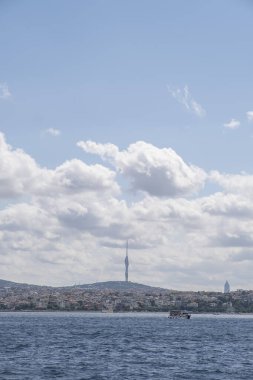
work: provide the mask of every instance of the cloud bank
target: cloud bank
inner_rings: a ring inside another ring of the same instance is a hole
[[[208,173],[197,166],[186,162],[171,147],[160,148],[142,141],[136,142],[122,150],[112,144],[102,144],[92,141],[80,141],[76,144],[83,150],[83,159],[68,160],[53,169],[42,167],[23,150],[11,147],[6,141],[5,135],[0,134],[0,247],[1,277],[12,280],[57,285],[124,279],[124,253],[125,241],[129,238],[130,254],[130,280],[176,289],[221,289],[226,277],[234,287],[249,288],[253,286],[252,280],[253,260],[250,260],[253,246],[253,182],[251,174],[228,174],[215,171]],[[85,162],[87,154],[97,154],[103,163],[89,164]],[[219,186],[219,191],[213,192],[207,191],[209,183]]]

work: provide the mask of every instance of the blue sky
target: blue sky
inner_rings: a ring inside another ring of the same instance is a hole
[[[0,64],[1,81],[7,83],[12,94],[12,100],[1,104],[0,122],[11,143],[21,146],[36,157],[41,164],[53,165],[63,159],[76,155],[75,140],[82,138],[116,143],[122,148],[140,138],[160,146],[171,146],[188,160],[209,169],[214,168],[229,171],[250,169],[252,125],[247,123],[246,112],[252,108],[252,22],[253,7],[249,1],[236,0],[204,2],[200,1],[75,1],[73,5],[70,1],[38,2],[26,1],[2,2],[0,15],[2,56]],[[181,87],[188,85],[193,97],[206,109],[206,117],[201,119],[186,111],[169,96],[166,85]],[[61,141],[57,141],[57,157],[55,157],[55,144],[41,139],[40,131],[51,127],[60,129],[62,133]],[[224,131],[223,124],[232,118],[241,119],[242,127],[237,131]],[[44,154],[45,149],[49,150],[48,155]]]
[[[121,200],[142,199],[143,192],[149,196],[157,195],[148,182],[141,183],[129,163],[136,164],[134,160],[106,152],[106,157],[101,152],[101,147],[77,146],[77,142],[91,140],[99,144],[112,143],[122,152],[127,150],[130,144],[142,141],[159,149],[170,148],[189,165],[194,165],[207,173],[207,183],[198,191],[215,196],[217,190],[227,192],[227,174],[239,175],[242,171],[252,175],[253,115],[253,97],[252,76],[253,58],[252,47],[253,25],[252,21],[253,7],[251,1],[243,0],[203,1],[199,0],[119,1],[77,0],[73,2],[62,0],[34,2],[30,0],[4,1],[0,3],[0,130],[14,150],[20,148],[35,161],[37,166],[54,171],[66,161],[76,159],[88,165],[101,164],[110,169],[116,170],[118,185],[134,188],[134,196],[123,190],[119,196]],[[7,212],[6,204],[22,204],[28,198],[29,208],[33,206],[34,191],[6,200],[6,196],[2,196],[3,212]],[[18,275],[7,268],[2,277],[10,277],[28,281],[27,275]],[[89,247],[90,252],[104,245],[97,234]],[[189,195],[201,181],[194,182],[185,193],[181,187],[178,196],[184,194],[188,200]],[[64,278],[59,268],[59,283],[70,283],[76,275]],[[150,146],[134,146],[134,153],[139,149],[149,150]],[[94,276],[94,280],[107,278],[105,274]],[[159,172],[153,178],[164,179],[163,173]],[[214,170],[219,172],[219,178],[209,173]],[[165,157],[159,156],[160,163],[163,168]],[[172,190],[164,193],[171,195],[177,187],[173,185]],[[189,278],[189,286],[198,287]],[[160,189],[168,185],[166,178]],[[172,286],[164,280],[160,285]],[[216,284],[223,281],[222,273]],[[39,282],[48,280],[45,275]],[[86,282],[80,275],[78,281]],[[81,238],[76,236],[76,245]],[[137,243],[132,235],[133,245]],[[85,279],[92,281],[92,276]]]

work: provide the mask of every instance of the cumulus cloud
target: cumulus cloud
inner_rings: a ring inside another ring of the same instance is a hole
[[[236,267],[233,285],[245,283],[252,284],[253,260],[247,260],[247,256],[240,256],[240,252],[250,252],[253,244],[253,181],[250,175],[244,174],[231,175],[214,172],[207,174],[201,169],[187,163],[170,148],[161,149],[145,142],[138,142],[121,151],[116,145],[82,141],[78,144],[84,151],[97,154],[104,160],[103,164],[88,165],[84,160],[73,159],[65,162],[53,169],[41,168],[33,158],[23,151],[9,146],[1,134],[0,143],[0,247],[1,277],[19,281],[59,285],[110,280],[121,280],[124,276],[125,241],[129,238],[130,280],[169,288],[212,289],[222,287],[227,272],[231,273],[240,259],[240,275]],[[205,184],[206,178],[222,187],[219,192],[204,196],[196,192]],[[125,183],[130,184],[133,190],[139,192],[137,197],[120,188],[123,174]]]
[[[10,98],[11,97],[11,93],[7,84],[5,83],[0,83],[0,99],[6,100]]]
[[[154,196],[163,197],[175,197],[192,194],[198,192],[203,186],[205,182],[206,176],[205,172],[201,169],[193,165],[185,163],[181,157],[176,154],[171,148],[158,148],[151,144],[140,141],[130,145],[126,150],[121,151],[115,146],[111,144],[97,144],[91,141],[80,141],[77,145],[82,148],[85,152],[97,154],[106,160],[107,159],[114,165],[116,169],[130,180],[133,190],[140,190]]]
[[[114,159],[118,156],[119,151],[118,147],[113,144],[108,143],[104,144],[97,143],[93,141],[87,140],[89,141],[81,141],[77,142],[77,146],[84,150],[85,152],[93,154],[96,154],[100,156],[104,159],[110,159],[110,158]]]
[[[34,159],[33,159],[26,153],[19,149],[14,149],[6,143],[4,135],[0,132],[0,198],[5,197],[6,198],[21,195],[28,193],[30,188],[34,182],[37,175],[40,170],[37,165]]]
[[[247,118],[249,122],[253,122],[253,111],[249,111],[245,114],[247,114]]]
[[[13,205],[10,205],[4,209],[0,211],[0,230],[5,231],[10,231],[14,232],[23,231],[29,232],[31,234],[42,235],[45,228],[51,228],[55,222],[54,218],[49,218],[48,212],[42,207],[39,206],[39,205],[28,203],[21,202]]]
[[[205,110],[192,96],[187,85],[185,85],[184,88],[173,88],[169,86],[167,86],[167,88],[171,96],[177,101],[185,107],[185,109],[189,111],[194,113],[197,117],[202,117],[206,115],[206,111]]]
[[[253,203],[249,202],[248,198],[242,194],[225,193],[219,192],[203,198],[202,197],[199,201],[202,211],[211,214],[209,215],[224,216],[231,218],[238,218],[247,219],[247,218],[251,219],[253,216]]]
[[[224,127],[230,129],[236,129],[241,126],[239,125],[241,124],[240,121],[233,118],[229,121],[230,122],[224,123]]]
[[[8,198],[20,196],[50,196],[53,194],[72,194],[86,192],[107,192],[117,194],[120,192],[119,186],[115,181],[115,172],[101,165],[88,165],[82,161],[75,159],[66,162],[52,170],[39,167],[35,160],[23,151],[19,149],[14,149],[6,143],[4,135],[0,133],[0,198]]]
[[[119,195],[120,189],[115,180],[116,173],[109,169],[101,165],[88,165],[82,161],[75,159],[65,162],[50,173],[45,184],[43,191],[36,190],[41,193],[47,193],[48,191],[74,194],[75,193],[80,193],[89,191],[96,192],[108,192]]]
[[[253,195],[253,175],[245,173],[235,174],[231,174],[221,173],[217,171],[211,171],[209,174],[209,179],[220,186],[228,193],[235,193],[243,195],[248,197],[252,197]]]

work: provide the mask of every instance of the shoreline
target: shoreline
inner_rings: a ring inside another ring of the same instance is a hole
[[[2,314],[15,313],[44,313],[57,314],[57,313],[61,314],[66,313],[66,314],[71,313],[89,314],[108,315],[125,315],[129,314],[131,315],[135,314],[137,315],[144,314],[148,315],[149,313],[150,315],[161,314],[168,315],[169,311],[168,312],[162,311],[131,311],[109,312],[97,311],[73,310],[0,310],[0,315]],[[196,316],[204,315],[209,316],[222,316],[220,315],[229,316],[233,316],[240,315],[245,316],[250,315],[248,316],[253,316],[253,312],[218,312],[201,312],[195,313],[197,312],[189,312],[189,314]]]

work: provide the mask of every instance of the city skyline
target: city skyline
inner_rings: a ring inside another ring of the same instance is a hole
[[[61,0],[37,2],[26,0],[20,2],[0,1],[0,38],[2,59],[0,67],[0,277],[11,281],[58,286],[124,279],[122,252],[128,238],[131,249],[131,281],[169,289],[220,290],[226,278],[237,289],[253,289],[252,273],[253,269],[253,172],[252,168],[253,118],[252,65],[253,4],[246,0],[231,0],[204,2],[200,0],[187,1],[147,0],[120,2],[113,0],[74,1]]]

